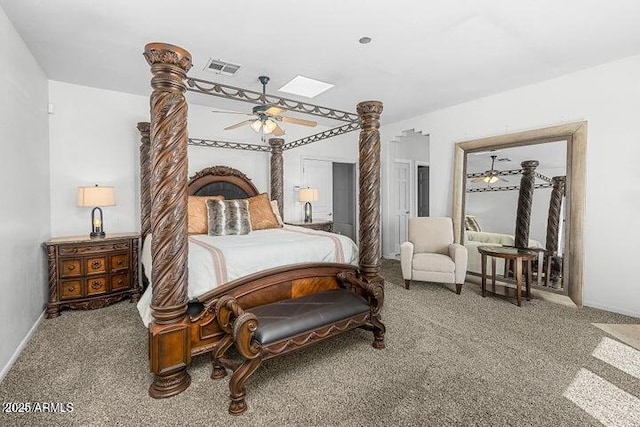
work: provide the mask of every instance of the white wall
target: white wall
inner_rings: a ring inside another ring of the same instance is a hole
[[[462,104],[386,126],[381,129],[383,141],[390,141],[403,130],[414,128],[430,135],[431,147],[431,207],[433,215],[451,215],[452,193],[453,149],[455,142],[584,120],[588,120],[585,244],[584,304],[640,317],[640,288],[637,284],[637,242],[640,235],[633,223],[640,198],[640,176],[636,162],[640,154],[640,128],[637,124],[640,113],[640,56],[634,56],[544,82]]]
[[[55,107],[55,114],[50,116],[51,163],[51,234],[58,235],[87,234],[90,230],[90,208],[77,207],[75,199],[77,186],[97,184],[115,186],[116,206],[103,208],[106,232],[122,232],[139,230],[139,134],[136,128],[137,122],[149,120],[149,98],[60,82],[50,81],[49,100]],[[286,151],[284,155],[285,173],[285,219],[301,219],[302,211],[293,188],[302,184],[301,163],[303,156],[341,160],[357,160],[358,131],[336,138]],[[189,176],[208,166],[225,165],[239,169],[249,177],[260,191],[269,191],[269,153],[189,146]],[[190,137],[254,143],[259,143],[259,136],[247,127],[233,131],[223,131],[224,126],[246,119],[242,116],[219,115],[211,113],[212,108],[191,103],[189,107],[188,127]],[[304,127],[288,126],[285,143],[326,128],[320,127],[313,130]],[[238,110],[248,109],[249,104],[239,103]]]
[[[44,73],[0,7],[0,51],[2,55],[0,66],[0,138],[3,153],[0,157],[0,179],[3,184],[0,210],[0,290],[0,379],[26,336],[43,311],[47,294],[46,263],[42,243],[50,237],[49,218],[49,160],[47,102],[47,80]]]

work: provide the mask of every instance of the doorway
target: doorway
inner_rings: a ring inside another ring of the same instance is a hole
[[[417,217],[425,217],[429,216],[429,166],[427,165],[416,162],[417,168]]]
[[[355,195],[355,164],[333,162],[333,232],[344,235],[355,241],[355,226],[356,222]]]
[[[309,158],[302,158],[302,175],[303,187],[310,187],[318,190],[318,200],[312,203],[313,207],[313,221],[333,221],[332,228],[334,232],[345,235],[355,241],[357,240],[357,214],[356,163],[352,162],[329,159]]]

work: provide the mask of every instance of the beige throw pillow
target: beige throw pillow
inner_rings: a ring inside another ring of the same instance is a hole
[[[270,200],[266,192],[262,194],[248,198],[249,212],[252,230],[258,230],[282,227],[278,221],[272,209]]]

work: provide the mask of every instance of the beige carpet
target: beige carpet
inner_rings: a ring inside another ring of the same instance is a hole
[[[266,362],[247,383],[249,411],[239,418],[228,415],[228,390],[226,381],[210,381],[208,357],[197,357],[191,369],[192,384],[187,391],[171,399],[153,400],[146,395],[149,383],[146,329],[142,326],[135,306],[126,302],[99,310],[64,312],[60,318],[44,321],[0,387],[0,396],[4,402],[73,402],[74,412],[63,414],[0,414],[1,426],[219,426],[236,425],[269,426],[279,425],[326,426],[464,425],[493,426],[599,426],[597,408],[590,410],[589,393],[596,393],[583,378],[599,377],[632,400],[640,396],[639,379],[592,355],[607,334],[591,323],[620,324],[638,323],[636,319],[592,309],[578,310],[540,300],[524,301],[521,309],[509,300],[494,297],[480,298],[478,286],[466,286],[458,297],[451,287],[436,284],[414,283],[409,291],[402,288],[398,262],[384,262],[384,273],[387,281],[384,320],[388,328],[385,351],[373,350],[371,333],[355,330],[298,352]]]
[[[640,324],[610,324],[594,323],[593,325],[606,332],[621,341],[639,350],[640,350]]]

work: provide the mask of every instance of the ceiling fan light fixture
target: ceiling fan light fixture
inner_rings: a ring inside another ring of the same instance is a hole
[[[493,184],[497,182],[500,179],[496,176],[486,176],[488,177],[484,177],[483,181],[489,184]]]
[[[252,129],[256,132],[260,132],[260,131],[262,127],[262,123],[260,119],[256,120],[250,125]]]
[[[267,119],[263,124],[263,130],[265,134],[269,134],[274,131],[277,126],[277,125],[273,120],[269,119]]]

